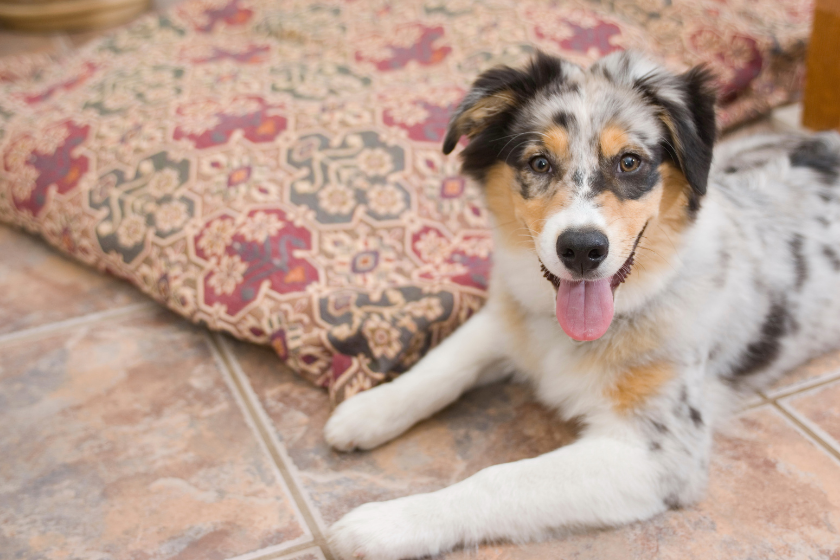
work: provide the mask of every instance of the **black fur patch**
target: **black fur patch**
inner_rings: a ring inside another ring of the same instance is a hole
[[[799,234],[795,234],[789,241],[789,245],[794,263],[795,271],[796,275],[795,280],[795,288],[800,291],[808,277],[808,266],[803,252],[804,238]]]
[[[661,434],[665,434],[669,433],[669,430],[666,425],[660,422],[656,421],[651,421],[652,426]]]
[[[771,305],[760,331],[758,339],[747,346],[732,372],[733,377],[744,377],[758,372],[766,368],[777,359],[781,350],[781,343],[782,339],[792,327],[792,318],[783,302]]]
[[[577,122],[575,116],[567,112],[563,111],[560,111],[554,115],[553,120],[556,124],[568,130],[573,127],[577,126]]]
[[[823,255],[827,258],[830,263],[835,271],[840,271],[840,255],[831,247],[827,245],[823,245],[822,250]]]
[[[664,498],[663,502],[666,507],[670,509],[676,509],[680,507],[680,502],[676,494],[670,494]]]
[[[840,173],[840,154],[821,140],[816,138],[812,138],[803,141],[791,152],[789,157],[792,167],[806,167],[810,168],[822,176],[824,182],[828,184],[834,184],[837,180]]]
[[[605,158],[601,155],[601,164],[594,172],[590,186],[592,197],[608,190],[614,193],[619,200],[638,200],[657,185],[661,178],[658,168],[659,161],[643,163],[644,167],[635,172],[622,174],[617,171],[617,163],[616,158]]]
[[[701,413],[695,408],[689,405],[689,415],[696,428],[703,427],[704,423]]]
[[[573,174],[572,176],[572,180],[576,187],[582,187],[583,185],[583,181],[584,177],[582,172],[580,169],[576,169]]]

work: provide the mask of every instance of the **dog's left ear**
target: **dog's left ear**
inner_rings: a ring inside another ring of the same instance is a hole
[[[716,96],[713,86],[713,77],[709,70],[702,66],[698,66],[683,74],[677,76],[671,95],[655,95],[653,100],[660,109],[660,118],[667,132],[663,147],[675,164],[679,167],[695,194],[701,196],[705,194],[713,155],[713,149],[716,137],[716,124],[714,108]]]

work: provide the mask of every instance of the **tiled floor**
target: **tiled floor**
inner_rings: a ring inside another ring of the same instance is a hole
[[[291,375],[270,351],[206,332],[153,305],[118,280],[101,276],[65,259],[26,234],[0,227],[0,558],[99,559],[331,559],[323,534],[327,526],[358,504],[441,488],[492,464],[537,455],[571,440],[574,434],[516,385],[481,388],[388,445],[369,453],[338,454],[326,447],[321,432],[329,412],[326,394]],[[716,436],[709,494],[701,504],[626,527],[523,546],[498,545],[450,554],[449,559],[730,559],[811,558],[840,559],[840,351],[801,367],[765,395],[761,395]],[[0,53],[71,48],[86,38],[61,36],[27,39],[0,33]],[[766,120],[736,132],[742,135],[770,127]]]

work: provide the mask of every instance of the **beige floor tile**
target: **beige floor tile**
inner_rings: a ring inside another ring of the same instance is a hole
[[[148,301],[141,293],[123,281],[99,273],[73,261],[51,249],[38,239],[0,224],[0,318],[0,335],[97,312]]]
[[[452,560],[572,560],[632,559],[647,560],[733,560],[818,559],[835,560],[840,557],[840,463],[814,444],[794,428],[772,407],[767,406],[745,412],[716,436],[710,474],[710,485],[707,497],[699,505],[679,511],[671,511],[652,520],[616,529],[581,534],[540,544],[520,546],[508,545],[483,547],[477,552],[460,551],[447,556]]]
[[[764,393],[772,398],[792,393],[835,378],[840,378],[840,349],[817,357],[788,373],[771,388]]]
[[[235,354],[274,426],[275,431],[298,471],[297,475],[312,504],[316,514],[327,526],[354,507],[367,502],[389,499],[413,493],[435,490],[458,481],[489,465],[535,456],[556,448],[572,439],[571,431],[546,410],[532,401],[527,390],[521,386],[497,385],[477,390],[429,420],[420,424],[398,439],[372,452],[340,453],[331,450],[323,440],[322,430],[330,411],[326,393],[290,373],[270,350],[231,341]]]
[[[789,410],[800,419],[820,437],[840,454],[840,378],[838,380],[802,393],[791,396],[781,401],[782,406]]]
[[[787,130],[798,131],[806,131],[802,124],[802,118],[803,104],[800,102],[776,108],[772,112],[772,118],[774,122],[779,124],[783,128]]]
[[[161,310],[0,346],[0,553],[1,558],[39,558],[222,559],[265,548],[300,545],[311,538],[276,469],[247,424],[217,365],[203,332]]]

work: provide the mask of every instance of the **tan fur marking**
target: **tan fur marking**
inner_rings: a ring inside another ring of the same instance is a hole
[[[552,126],[546,130],[542,139],[544,146],[555,155],[557,159],[563,160],[568,159],[568,152],[569,142],[568,133],[565,128],[557,126]]]
[[[662,185],[658,185],[654,189],[637,200],[628,199],[624,200],[619,199],[612,191],[606,190],[597,195],[596,199],[607,223],[612,225],[613,231],[620,230],[618,238],[622,243],[618,248],[624,255],[629,255],[633,245],[638,235],[647,222],[652,220],[657,216],[663,191]]]
[[[662,341],[666,337],[672,315],[658,313],[650,317],[636,321],[632,328],[627,328],[608,332],[602,338],[592,342],[585,353],[580,357],[579,366],[584,370],[598,373],[623,371],[631,364],[638,363],[661,347]]]
[[[669,163],[664,163],[658,168],[662,177],[661,195],[658,201],[658,208],[654,218],[648,226],[636,252],[634,266],[631,274],[626,281],[627,285],[637,282],[644,282],[647,275],[656,274],[664,268],[673,266],[672,260],[680,244],[682,233],[690,221],[688,206],[690,188],[682,172]]]
[[[534,242],[522,221],[517,217],[514,204],[514,199],[522,200],[520,196],[514,192],[514,170],[510,167],[503,163],[497,163],[488,171],[485,186],[486,199],[488,208],[495,218],[498,238],[510,247],[525,249],[534,249]]]
[[[600,136],[600,145],[602,154],[606,157],[612,157],[620,154],[630,144],[630,140],[626,132],[616,125],[610,124],[603,129]]]
[[[540,234],[546,222],[550,216],[560,211],[566,206],[572,202],[567,189],[560,189],[547,197],[536,197],[532,199],[525,200],[518,195],[514,195],[514,202],[516,215],[523,221],[530,231],[535,237]]]
[[[616,382],[607,392],[607,396],[612,403],[613,409],[620,413],[626,413],[642,404],[650,398],[660,393],[662,387],[673,375],[673,368],[668,364],[661,362],[656,362],[648,364],[629,368],[619,376]]]
[[[669,131],[675,153],[680,161],[681,166],[683,162],[679,154],[682,154],[682,147],[680,141],[680,137],[677,133],[676,125],[668,115],[663,113],[659,116],[661,121]]]
[[[547,219],[571,202],[569,192],[562,188],[552,192],[547,196],[536,197],[528,200],[522,198],[518,191],[513,168],[503,163],[498,163],[488,172],[485,186],[488,208],[495,217],[498,229],[501,233],[501,239],[512,247],[534,249],[533,238],[539,235]]]
[[[647,275],[658,273],[664,267],[672,266],[671,260],[676,252],[684,229],[690,222],[688,207],[689,186],[683,174],[670,163],[662,163],[659,168],[661,179],[660,184],[649,193],[637,200],[621,200],[609,191],[602,192],[596,197],[607,222],[619,231],[620,247],[622,254],[629,255],[633,244],[644,226],[648,224],[644,234],[637,247],[632,271],[626,282],[627,286],[637,282],[644,282]]]
[[[485,128],[488,118],[500,113],[511,106],[515,103],[515,97],[510,91],[502,91],[481,99],[474,104],[460,115],[455,124],[461,132],[471,138]]]

